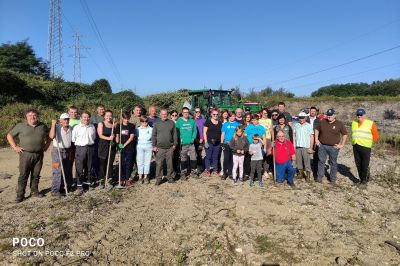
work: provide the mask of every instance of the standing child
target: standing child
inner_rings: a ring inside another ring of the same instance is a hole
[[[148,125],[148,118],[143,116],[140,118],[141,126],[136,129],[137,141],[137,157],[136,155],[138,171],[139,179],[138,183],[144,184],[142,183],[149,184],[149,179],[148,175],[150,171],[150,167],[152,154],[152,134],[153,128]]]
[[[116,142],[118,143],[117,148],[120,152],[122,168],[122,185],[127,186],[132,185],[132,182],[129,182],[129,177],[130,179],[133,163],[134,153],[136,148],[134,139],[135,131],[135,126],[129,122],[131,116],[129,112],[122,112],[122,119],[121,132],[119,132],[120,126],[116,126]]]
[[[237,170],[239,167],[239,180],[241,185],[243,185],[243,166],[245,153],[247,152],[249,148],[249,144],[247,138],[244,136],[242,127],[237,127],[235,130],[235,135],[233,139],[230,143],[230,148],[232,149],[233,153],[233,167],[232,171],[233,183],[235,186],[237,183]]]
[[[250,184],[249,182],[250,187],[253,187],[254,183],[254,177],[255,173],[257,173],[258,179],[258,184],[261,189],[263,187],[262,176],[262,167],[263,159],[262,148],[262,144],[260,141],[259,135],[258,134],[254,134],[252,140],[253,138],[253,143],[249,145],[249,153],[251,156],[251,165],[250,180]]]

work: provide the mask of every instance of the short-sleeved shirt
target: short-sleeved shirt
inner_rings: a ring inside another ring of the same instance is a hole
[[[339,144],[341,139],[341,135],[346,135],[348,134],[347,130],[344,125],[341,121],[336,120],[332,123],[330,123],[325,119],[320,121],[316,129],[319,131],[319,140],[322,144],[326,145],[330,145],[332,146],[336,144]]]
[[[69,126],[73,128],[75,126],[79,124],[80,124],[80,119],[79,118],[73,119],[71,118],[69,121]]]
[[[279,164],[285,163],[291,159],[291,156],[295,154],[295,150],[293,145],[291,141],[289,140],[285,140],[285,142],[276,141],[275,144],[276,163]]]
[[[292,118],[291,114],[285,111],[286,112],[280,113],[283,114],[285,116],[286,120],[286,122],[292,122]]]
[[[13,137],[17,137],[19,140],[19,146],[25,150],[25,151],[34,153],[43,152],[43,148],[48,135],[48,128],[44,123],[38,122],[35,126],[31,126],[23,122],[24,123],[19,123],[8,133]]]
[[[104,117],[97,114],[95,114],[91,117],[90,122],[91,123],[97,127],[98,124],[104,121]]]
[[[251,156],[251,160],[263,160],[262,147],[262,146],[261,142],[256,143],[258,144],[254,144],[254,143],[249,145],[249,151],[251,151],[254,153]]]
[[[134,125],[130,123],[126,124],[128,125],[124,125],[122,124],[121,128],[122,132],[121,137],[121,143],[123,144],[127,142],[131,134],[135,134],[136,130]],[[133,141],[123,148],[130,151],[134,149],[134,146],[135,142]],[[116,134],[120,134],[119,131],[120,130],[119,125],[116,129]]]
[[[230,142],[232,139],[235,133],[236,128],[241,125],[240,123],[236,121],[232,122],[228,121],[223,124],[222,129],[221,131],[224,132],[224,143]]]
[[[70,127],[68,127],[67,132],[61,125],[57,124],[55,129],[57,138],[54,138],[53,141],[53,147],[57,147],[57,142],[58,140],[58,145],[60,148],[67,149],[71,147],[72,141],[72,128]]]
[[[262,140],[263,139],[262,136],[267,134],[263,126],[261,125],[259,125],[249,124],[246,128],[244,132],[247,136],[249,144],[252,144],[253,142],[253,135],[258,134],[260,139]]]
[[[310,142],[310,138],[314,133],[311,124],[306,122],[302,126],[300,123],[296,123],[294,126],[294,131],[296,135],[295,142],[295,146],[297,147],[306,148],[310,148],[311,143]]]
[[[263,118],[259,120],[259,124],[263,126],[266,132],[266,137],[267,139],[271,139],[272,120],[270,118],[266,118],[266,119]]]
[[[213,124],[211,121],[211,119],[208,119],[203,126],[208,128],[207,133],[207,140],[209,143],[220,144],[221,140],[221,132],[222,124],[220,120],[219,122],[219,119],[217,124]]]

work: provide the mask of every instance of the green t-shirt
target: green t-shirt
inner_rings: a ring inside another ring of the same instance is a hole
[[[16,125],[9,133],[13,138],[17,137],[19,140],[19,146],[23,148],[26,152],[43,152],[43,147],[48,136],[48,131],[49,131],[48,127],[44,124],[40,122],[34,127],[27,124],[23,122]]]
[[[69,122],[69,126],[72,128],[76,125],[80,123],[80,119],[70,119]]]

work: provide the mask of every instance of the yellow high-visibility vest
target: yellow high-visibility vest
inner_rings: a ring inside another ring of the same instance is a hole
[[[359,124],[356,120],[352,122],[352,145],[357,144],[361,146],[371,148],[373,144],[373,138],[372,131],[373,121],[367,119],[362,123],[360,127]]]

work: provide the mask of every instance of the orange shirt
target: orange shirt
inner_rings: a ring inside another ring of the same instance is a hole
[[[373,138],[373,142],[376,142],[379,137],[379,136],[376,124],[377,123],[373,122],[371,131]],[[358,126],[360,127],[362,123],[363,122],[358,122]]]

